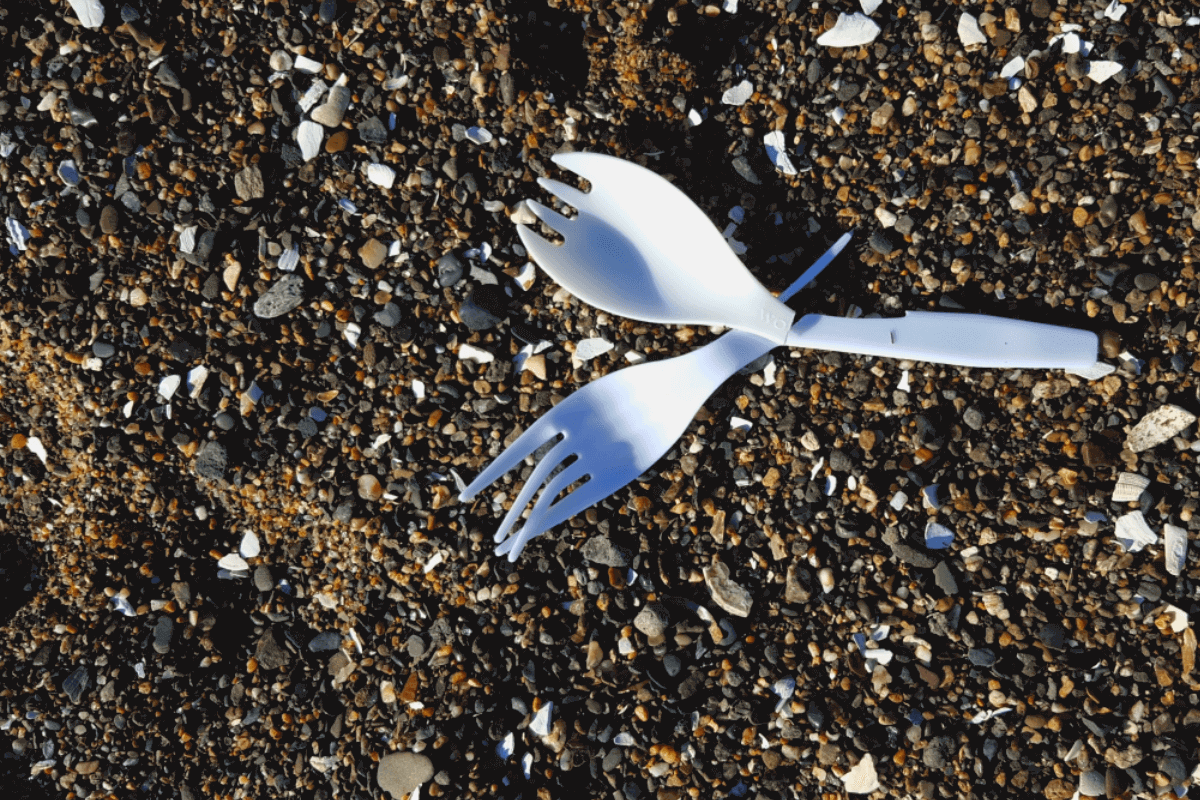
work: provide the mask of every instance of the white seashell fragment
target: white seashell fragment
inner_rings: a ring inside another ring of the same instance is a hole
[[[277,265],[280,270],[286,272],[294,272],[299,263],[299,249],[297,245],[293,245],[292,247],[282,253],[277,261]]]
[[[1164,527],[1164,551],[1165,565],[1168,572],[1175,576],[1180,575],[1185,565],[1187,557],[1188,543],[1187,532],[1184,528],[1167,523]]]
[[[892,509],[899,512],[907,503],[909,499],[908,495],[904,492],[898,490],[892,497],[889,504]]]
[[[119,612],[128,617],[132,617],[136,616],[136,612],[125,596],[119,594],[110,598],[114,606],[114,610]]]
[[[178,249],[180,253],[189,254],[194,251],[196,238],[197,226],[188,226],[181,231],[180,234]]]
[[[466,137],[475,144],[482,145],[489,143],[494,140],[494,136],[485,128],[477,126],[472,126],[466,130]]]
[[[495,749],[496,753],[502,760],[506,760],[513,754],[515,747],[515,738],[513,733],[509,732],[502,741],[497,744]]]
[[[777,170],[786,175],[796,175],[797,171],[787,154],[784,133],[777,130],[769,133],[764,137],[764,143],[768,156]]]
[[[1119,21],[1128,10],[1128,6],[1124,5],[1120,0],[1112,0],[1104,10],[1103,15],[1113,21]]]
[[[573,360],[580,362],[586,362],[613,349],[614,345],[610,342],[602,338],[593,338],[585,339],[577,343],[573,356]]]
[[[835,124],[840,125],[847,115],[844,109],[840,106],[839,106],[829,112]]]
[[[1141,452],[1168,441],[1197,420],[1195,415],[1180,407],[1170,404],[1161,406],[1139,420],[1127,436],[1126,445],[1132,452]]]
[[[981,29],[975,16],[968,13],[962,13],[958,22],[957,29],[959,38],[965,49],[970,50],[977,49],[987,43],[987,38]]]
[[[424,574],[427,574],[434,569],[444,561],[444,557],[441,552],[437,552],[424,563],[423,570]]]
[[[31,237],[30,232],[21,222],[9,216],[6,220],[6,229],[9,240],[11,244],[15,249],[13,253],[27,250],[27,244]]]
[[[1003,707],[997,709],[982,711],[974,715],[971,719],[972,724],[980,724],[1007,713],[1013,710],[1011,707]]]
[[[532,262],[527,261],[520,269],[514,280],[521,289],[527,291],[532,287],[536,274],[536,269]]]
[[[377,163],[373,163],[367,166],[367,177],[373,183],[383,188],[390,189],[393,187],[395,179],[395,171],[390,167],[386,165]]]
[[[414,379],[412,382],[412,388],[414,396],[419,400],[423,400],[426,393],[424,381]]]
[[[646,356],[642,353],[630,350],[626,352],[625,357],[630,364],[637,364],[642,363],[646,360]]]
[[[844,48],[861,46],[874,41],[881,31],[880,26],[862,13],[847,14],[839,12],[839,17],[834,26],[817,38],[817,44],[824,46]]]
[[[356,348],[361,334],[361,326],[352,322],[347,324],[343,335],[352,348]]]
[[[324,81],[317,78],[301,97],[298,103],[301,110],[306,113],[316,105],[324,95],[329,87]]]
[[[1138,500],[1143,491],[1150,485],[1150,479],[1135,473],[1122,472],[1119,476],[1111,498],[1115,502],[1130,502]]]
[[[775,712],[778,713],[784,709],[794,692],[796,682],[794,678],[790,677],[786,677],[776,681],[772,686],[772,690],[780,699],[775,708]]]
[[[61,179],[69,186],[78,186],[80,182],[80,177],[75,162],[71,159],[66,159],[58,166],[58,173]]]
[[[1017,76],[1022,73],[1025,67],[1025,59],[1020,56],[1016,56],[1007,62],[1001,69],[998,77],[1006,79]]]
[[[748,80],[742,80],[739,84],[725,91],[722,96],[721,102],[727,105],[740,106],[747,102],[753,94],[754,90],[754,86],[752,82]]]
[[[209,374],[209,369],[202,365],[190,370],[187,375],[187,387],[190,397],[194,398],[198,397]]]
[[[695,109],[691,109],[688,113],[688,117],[687,118],[690,126],[695,127],[699,125],[703,122],[704,118],[699,111]]]
[[[243,536],[239,546],[239,553],[242,557],[247,559],[257,557],[260,552],[260,543],[258,537],[252,532],[247,531]]]
[[[860,5],[864,14],[871,15],[882,5],[882,0],[860,0]]]
[[[1138,552],[1146,546],[1157,542],[1157,537],[1145,521],[1143,514],[1139,510],[1116,519],[1116,534],[1118,541],[1127,552]]]
[[[182,377],[179,375],[169,375],[161,380],[158,387],[158,394],[165,400],[170,400],[182,382]]]
[[[752,429],[753,425],[752,421],[733,415],[730,419],[730,426],[732,430],[737,430],[748,431]]]
[[[733,14],[737,13],[738,4],[738,0],[724,0],[722,8],[726,13]]]
[[[544,737],[548,736],[551,730],[552,720],[552,715],[554,704],[551,700],[542,705],[529,724],[529,730],[536,735],[540,737]]]
[[[1169,621],[1169,626],[1172,631],[1176,633],[1181,633],[1189,627],[1189,616],[1183,609],[1168,603],[1155,609],[1151,616],[1154,618],[1165,615]]]
[[[1122,65],[1118,62],[1107,60],[1098,60],[1088,62],[1088,77],[1097,83],[1101,83],[1123,71]]]
[[[105,14],[105,8],[99,0],[69,0],[72,9],[84,27],[94,29],[101,27]]]
[[[310,74],[315,74],[321,71],[324,67],[321,63],[314,60],[303,55],[297,55],[294,62],[294,67],[297,71]]]
[[[840,778],[847,793],[852,794],[868,794],[881,788],[878,778],[873,757],[868,753],[850,770],[844,774]]]
[[[625,747],[634,746],[636,742],[633,736],[627,732],[622,731],[613,738],[613,742],[615,745]]]
[[[26,441],[26,448],[33,453],[45,464],[47,461],[47,452],[39,437],[28,437]]]
[[[494,357],[491,353],[466,343],[459,346],[458,354],[460,361],[474,361],[480,364],[485,364],[494,361]]]
[[[827,475],[825,481],[825,487],[824,491],[826,496],[831,496],[837,491],[838,481],[835,475]]]
[[[1098,361],[1090,367],[1079,369],[1065,370],[1070,374],[1076,375],[1090,381],[1095,380],[1099,380],[1116,371],[1116,367],[1112,365]]]
[[[296,138],[305,161],[311,160],[319,154],[324,134],[324,128],[318,123],[306,120],[301,122],[296,131]]]
[[[896,386],[899,391],[907,392],[911,391],[911,385],[909,373],[907,369],[902,371],[901,379]]]
[[[922,488],[922,494],[923,507],[928,509],[937,510],[941,504],[939,498],[939,485],[934,484]]]
[[[926,526],[925,533],[925,544],[928,549],[937,550],[944,549],[950,546],[953,542],[955,537],[955,533],[947,527],[933,521],[929,521]]]
[[[530,780],[531,776],[533,761],[533,754],[529,752],[526,752],[521,759],[522,772],[526,780]],[[410,800],[420,800],[416,796],[418,790],[414,790],[413,794],[410,796]]]
[[[249,565],[242,556],[235,554],[229,554],[218,560],[218,567],[233,572],[245,572],[249,571]]]

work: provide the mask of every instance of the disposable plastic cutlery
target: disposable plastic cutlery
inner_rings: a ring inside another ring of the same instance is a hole
[[[514,562],[529,541],[620,489],[650,468],[678,440],[707,398],[736,371],[773,349],[775,342],[745,331],[730,331],[707,345],[683,356],[627,367],[590,382],[543,415],[467,486],[460,496],[465,502],[474,499],[479,492],[549,444],[496,531],[497,553]],[[850,241],[848,232],[780,296],[780,305],[819,273]],[[509,536],[511,529],[543,483],[545,485],[521,528]],[[586,478],[583,483],[556,501],[562,491]]]
[[[794,313],[764,288],[742,264],[701,209],[665,179],[633,163],[598,153],[566,153],[552,157],[556,164],[585,178],[592,186],[588,193],[554,180],[538,179],[543,187],[579,212],[571,219],[535,201],[527,201],[535,215],[564,238],[561,245],[553,244],[521,224],[517,232],[530,255],[551,277],[581,299],[602,310],[647,322],[722,325],[758,334],[778,344],[974,367],[1001,368],[1084,369],[1095,364],[1099,338],[1089,331],[974,314],[911,312],[900,318],[856,320],[810,314],[794,325]]]

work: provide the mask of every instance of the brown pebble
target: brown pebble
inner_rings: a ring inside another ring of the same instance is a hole
[[[88,761],[82,762],[75,766],[75,771],[81,775],[89,775],[94,773],[99,769],[100,763],[98,760],[92,760]]]
[[[373,269],[379,266],[387,256],[388,250],[387,246],[380,242],[378,239],[372,238],[366,242],[363,246],[358,249],[358,253],[364,265],[369,269]]]
[[[379,480],[375,477],[371,475],[363,475],[358,480],[358,494],[363,500],[373,501],[377,500],[382,496],[383,490]]]
[[[349,136],[347,131],[343,130],[338,130],[329,137],[325,143],[325,150],[329,153],[335,153],[343,151],[348,144]]]
[[[119,228],[119,213],[117,208],[111,204],[107,204],[101,211],[99,223],[103,233],[108,234],[113,234],[117,232]]]
[[[1081,447],[1079,453],[1086,467],[1111,466],[1115,465],[1115,461],[1105,448],[1095,442],[1090,441],[1084,443]]]
[[[1100,346],[1102,354],[1106,358],[1115,358],[1119,356],[1121,345],[1120,337],[1116,332],[1109,330],[1104,330],[1100,336]]]
[[[859,435],[859,442],[860,446],[864,451],[869,452],[874,446],[876,442],[876,433],[872,430],[867,429],[862,431]]]

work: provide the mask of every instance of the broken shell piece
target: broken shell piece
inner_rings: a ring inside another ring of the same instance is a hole
[[[94,29],[101,27],[105,14],[105,8],[99,0],[69,0],[72,9],[82,25],[87,28]]]
[[[1125,445],[1133,452],[1142,452],[1169,440],[1196,421],[1196,416],[1190,412],[1177,406],[1168,404],[1161,406],[1140,419],[1130,432]]]
[[[868,17],[861,13],[848,14],[840,13],[838,19],[834,26],[817,38],[817,44],[828,47],[837,47],[841,48],[861,46],[874,41],[881,31],[880,27]]]
[[[246,531],[239,546],[239,554],[244,558],[250,558],[257,557],[260,552],[260,543],[258,537],[252,532]]]
[[[1135,473],[1123,472],[1119,476],[1111,498],[1115,502],[1131,502],[1137,500],[1150,483],[1150,479]]]
[[[181,375],[169,375],[161,380],[158,387],[158,393],[163,399],[168,401],[172,398],[182,381]]]
[[[390,167],[386,165],[377,163],[368,164],[367,171],[367,177],[373,183],[383,188],[389,189],[393,187],[395,178],[395,171]]]
[[[966,50],[974,50],[987,43],[987,39],[974,16],[968,13],[963,13],[960,17],[957,28],[960,40]]]
[[[249,566],[243,557],[236,553],[226,555],[218,561],[218,567],[233,572],[245,572],[249,570]]]
[[[527,261],[514,278],[515,282],[524,290],[528,290],[532,287],[536,274],[536,270],[532,262]]]
[[[1167,618],[1168,626],[1174,633],[1181,633],[1189,627],[1189,615],[1182,609],[1168,603],[1156,608],[1151,616],[1155,619],[1161,616]]]
[[[997,709],[978,712],[971,719],[972,724],[980,724],[996,717],[1007,713],[1013,710],[1011,707],[1003,707]]]
[[[47,461],[47,452],[39,437],[28,437],[25,445],[28,450],[36,455],[45,465]]]
[[[730,614],[741,617],[748,617],[753,603],[751,595],[746,589],[729,579],[728,567],[718,562],[705,568],[703,574],[705,582],[714,601],[723,609]]]
[[[305,119],[297,128],[296,137],[304,160],[309,161],[318,155],[324,134],[324,129],[320,124]]]
[[[551,730],[551,723],[554,704],[551,700],[542,705],[532,720],[529,725],[529,730],[536,735],[540,737],[544,737],[548,736]]]
[[[947,548],[953,543],[955,536],[954,532],[948,528],[936,522],[928,521],[925,531],[925,544],[928,549],[938,550]]]
[[[1175,576],[1180,575],[1186,562],[1188,545],[1187,532],[1184,528],[1167,523],[1164,527],[1164,551],[1165,565],[1168,572]]]
[[[458,354],[460,361],[474,361],[480,364],[485,364],[493,361],[495,357],[491,353],[466,343],[459,346]]]
[[[489,131],[484,128],[476,126],[472,126],[466,130],[466,138],[476,144],[483,145],[492,142],[495,137]]]
[[[856,766],[840,777],[847,793],[854,794],[868,794],[881,788],[872,756],[868,753],[860,760]]]
[[[1001,69],[998,77],[1006,79],[1020,75],[1023,71],[1025,67],[1025,59],[1019,55],[1007,61]]]
[[[769,133],[763,138],[768,157],[772,162],[777,170],[785,175],[796,175],[797,171],[787,154],[785,138],[782,131],[777,130]]]
[[[1145,521],[1143,514],[1139,510],[1116,519],[1116,535],[1119,542],[1127,552],[1138,552],[1146,546],[1157,542],[1157,537]]]
[[[721,103],[734,106],[740,106],[747,102],[753,94],[754,90],[754,85],[748,80],[744,80],[735,86],[725,91],[722,96]]]
[[[602,338],[595,337],[593,338],[585,339],[577,343],[573,356],[573,360],[580,362],[586,362],[613,349],[614,345],[610,342]]]
[[[1088,63],[1088,77],[1096,83],[1101,83],[1123,71],[1123,68],[1120,63],[1108,60],[1097,60]]]
[[[187,375],[187,387],[190,397],[194,398],[198,397],[210,372],[207,367],[201,365],[190,370]]]

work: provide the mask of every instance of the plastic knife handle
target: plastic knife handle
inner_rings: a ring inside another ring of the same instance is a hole
[[[792,326],[785,344],[790,346],[980,368],[1085,369],[1097,362],[1098,337],[1092,332],[1071,328],[977,314],[913,311],[900,318],[854,319],[812,314],[804,316]]]

